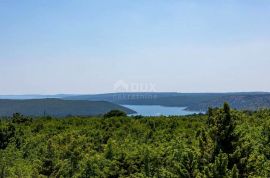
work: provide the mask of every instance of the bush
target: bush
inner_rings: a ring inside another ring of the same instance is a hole
[[[11,118],[12,123],[21,124],[28,124],[32,122],[32,118],[26,117],[19,113],[14,113],[12,119]]]
[[[104,117],[104,118],[119,117],[124,117],[128,115],[124,112],[119,110],[111,110],[111,111],[105,114]]]

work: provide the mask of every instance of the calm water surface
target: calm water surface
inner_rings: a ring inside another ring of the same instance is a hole
[[[158,116],[162,115],[166,116],[175,115],[187,115],[199,113],[199,112],[190,111],[186,111],[185,108],[186,107],[168,107],[157,105],[123,105],[123,106],[131,109],[137,112],[138,113],[134,115],[151,116]]]

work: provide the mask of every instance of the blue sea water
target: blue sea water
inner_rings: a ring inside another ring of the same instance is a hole
[[[201,112],[188,111],[184,109],[187,109],[184,107],[171,107],[156,105],[123,105],[123,106],[131,109],[137,112],[135,115],[150,116],[159,116],[163,115],[164,116],[177,115],[181,116],[186,115],[196,114]]]

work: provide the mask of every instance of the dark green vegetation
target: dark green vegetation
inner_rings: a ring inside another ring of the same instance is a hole
[[[104,114],[109,111],[114,109],[121,110],[129,114],[134,113],[134,111],[116,104],[104,101],[74,101],[55,99],[35,99],[31,100],[0,100],[0,116],[12,116],[12,114],[16,112],[21,113],[28,116],[44,116],[48,115],[56,117],[64,117],[68,115],[79,116],[94,116]]]
[[[208,107],[221,107],[225,101],[229,102],[232,108],[240,110],[257,110],[263,108],[270,108],[270,93],[259,93],[253,92],[255,93],[115,93],[111,94],[89,95],[69,96],[64,98],[72,100],[72,99],[77,100],[103,101],[108,101],[113,102],[118,104],[135,105],[153,105],[172,106],[187,107],[188,110],[199,111],[207,111]]]
[[[124,112],[119,110],[113,110],[111,111],[110,111],[104,115],[104,118],[121,117],[124,117],[128,115]]]
[[[0,177],[80,177],[84,178],[93,177],[161,177],[206,178],[270,177],[270,110],[264,110],[253,112],[243,112],[231,110],[226,103],[222,109],[209,109],[208,115],[200,115],[177,117],[158,117],[154,118],[132,117],[114,117],[106,118],[102,117],[53,119],[51,117],[32,119],[17,114],[13,116],[11,120],[1,120],[0,133]]]

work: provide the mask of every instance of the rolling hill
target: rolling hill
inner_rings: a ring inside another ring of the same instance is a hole
[[[209,100],[207,100],[203,102],[193,104],[188,107],[189,110],[207,110],[208,107],[220,107],[222,106],[224,102],[226,102],[230,103],[231,107],[235,109],[242,110],[255,110],[267,108],[270,108],[270,94],[264,94],[250,95],[246,95],[242,94],[244,95],[236,95],[222,96]]]
[[[77,101],[73,100],[73,101],[68,100],[54,99],[32,99],[30,100],[0,100],[0,116],[11,116],[13,113],[18,112],[24,115],[31,116],[39,116],[48,115],[56,117],[63,117],[68,115],[81,116],[89,116],[100,115],[112,110],[116,109],[121,110],[129,114],[136,113],[129,109],[119,105],[105,101]]]
[[[220,107],[225,101],[231,104],[232,108],[236,109],[245,110],[255,110],[263,108],[270,108],[270,93],[260,92],[248,92],[246,93],[116,93],[108,94],[90,95],[86,95],[72,96],[64,97],[64,99],[74,100],[107,101],[119,104],[128,105],[153,105],[172,106],[187,107],[187,110],[200,111],[206,111],[208,107]]]
[[[73,115],[94,115],[101,114],[111,109],[121,109],[130,114],[134,112],[119,105],[156,105],[167,106],[186,107],[187,110],[196,111],[206,111],[208,107],[220,107],[225,102],[229,102],[232,108],[242,110],[255,110],[263,108],[270,108],[270,93],[263,92],[221,93],[193,93],[159,92],[151,92],[149,93],[112,93],[88,95],[24,95],[0,96],[0,98],[17,99],[15,100],[0,100],[0,116],[4,114],[9,115],[14,112],[20,111],[24,111],[25,113],[43,115],[45,110],[49,114],[63,115],[67,113]]]

